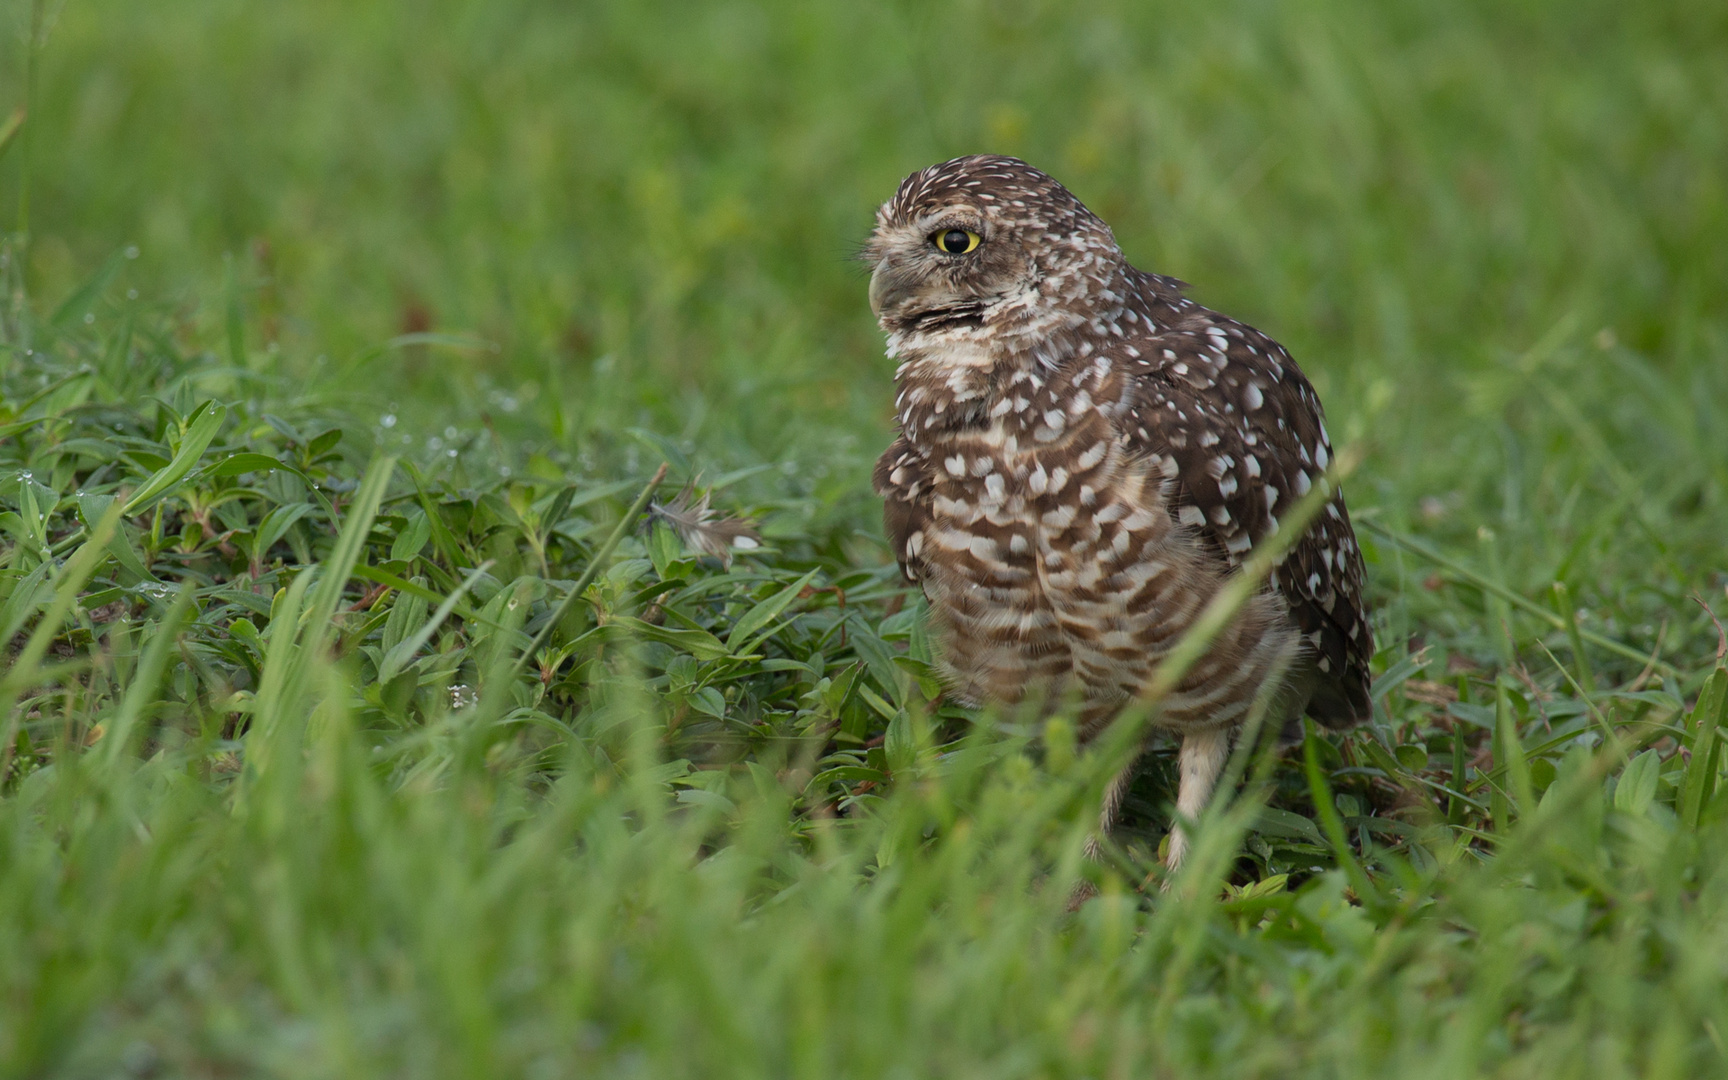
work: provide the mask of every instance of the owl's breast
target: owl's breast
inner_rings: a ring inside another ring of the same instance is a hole
[[[1129,697],[1171,633],[1169,624],[1193,607],[1174,595],[1178,567],[1188,564],[1189,539],[1174,526],[1162,503],[1161,480],[1127,452],[1101,414],[1083,418],[1034,416],[1025,425],[1002,419],[951,436],[935,448],[930,513],[920,544],[925,588],[948,645],[946,652],[954,677],[974,699],[1018,700],[1033,683],[1079,678],[1089,693]]]

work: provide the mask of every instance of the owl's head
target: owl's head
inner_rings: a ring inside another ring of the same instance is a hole
[[[911,174],[876,214],[876,228],[861,254],[872,267],[870,302],[882,328],[906,344],[1001,340],[1033,333],[1044,337],[1090,318],[1100,300],[1110,298],[1124,263],[1109,227],[1058,182],[1017,158],[977,155],[955,159]]]

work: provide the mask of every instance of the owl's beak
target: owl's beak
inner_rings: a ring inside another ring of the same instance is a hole
[[[889,256],[883,256],[876,264],[872,273],[869,292],[869,297],[873,313],[880,319],[884,312],[897,306],[903,301],[911,290],[906,276]]]

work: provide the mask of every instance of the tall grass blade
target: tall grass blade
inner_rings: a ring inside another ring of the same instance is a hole
[[[1502,775],[1493,789],[1501,801],[1496,804],[1495,828],[1503,832],[1510,827],[1513,815],[1529,812],[1535,805],[1530,768],[1518,730],[1505,677],[1496,680],[1495,719],[1495,771]],[[1511,802],[1504,791],[1505,784],[1511,788]]]
[[[0,122],[0,160],[4,160],[5,155],[26,121],[26,110],[22,107],[18,107],[11,112],[5,121]]]
[[[591,557],[587,567],[554,609],[544,625],[520,655],[510,670],[509,677],[512,681],[521,674],[534,656],[544,645],[555,628],[560,625],[572,606],[604,566],[606,561],[646,506],[668,471],[669,466],[663,462],[648,483],[618,522],[611,533]]]
[[[120,510],[112,506],[98,522],[90,537],[73,554],[53,579],[53,597],[31,634],[0,680],[0,715],[6,718],[4,741],[0,746],[0,767],[10,755],[17,722],[15,707],[19,695],[43,675],[41,662],[69,612],[79,599],[79,591],[107,555],[106,546],[120,520]]]
[[[188,582],[183,584],[167,613],[157,622],[144,630],[145,647],[118,708],[110,720],[101,755],[102,764],[111,767],[127,752],[131,744],[134,730],[147,707],[156,699],[169,657],[178,644],[178,633],[187,616],[193,609],[194,585]]]
[[[470,591],[494,563],[489,560],[469,572],[457,589],[445,597],[427,621],[412,636],[393,647],[385,655],[377,670],[379,683],[387,683],[407,665],[457,607],[466,593]]]
[[[1338,866],[1343,870],[1358,898],[1364,905],[1377,906],[1380,899],[1379,892],[1351,848],[1347,831],[1334,801],[1333,792],[1319,761],[1318,743],[1319,737],[1311,721],[1305,721],[1305,734],[1303,748],[1304,769],[1315,811]]]
[[[334,632],[333,619],[343,591],[359,560],[396,464],[396,458],[385,456],[375,459],[370,463],[350,505],[335,545],[320,569],[317,586],[310,599],[308,613],[311,634],[305,643],[310,650],[319,651]]]
[[[1728,668],[1717,667],[1702,688],[1689,718],[1690,740],[1689,758],[1682,779],[1680,818],[1683,827],[1696,829],[1715,792],[1718,749],[1724,720],[1728,720]]]

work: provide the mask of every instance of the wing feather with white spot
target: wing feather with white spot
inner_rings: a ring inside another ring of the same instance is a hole
[[[930,519],[930,506],[934,481],[929,460],[901,436],[878,461],[873,478],[874,490],[884,499],[884,524],[888,539],[904,575],[908,581],[921,584],[924,577],[922,551],[925,540],[924,530]]]
[[[1173,515],[1211,542],[1228,565],[1236,567],[1326,470],[1333,454],[1319,401],[1308,381],[1281,346],[1254,329],[1196,306],[1187,306],[1157,334],[1134,342],[1142,369],[1121,424],[1129,444],[1166,477]],[[1271,583],[1285,598],[1311,650],[1318,676],[1310,713],[1331,726],[1343,726],[1369,717],[1369,663],[1374,647],[1362,592],[1363,564],[1340,492],[1276,569]]]

